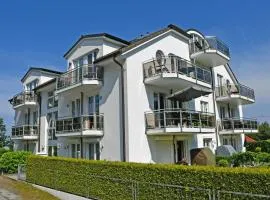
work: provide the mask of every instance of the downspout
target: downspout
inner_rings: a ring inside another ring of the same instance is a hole
[[[125,162],[126,162],[126,141],[125,124],[125,106],[124,89],[124,69],[122,64],[116,60],[116,58],[114,55],[113,60],[120,68],[121,70],[120,78],[121,92],[121,98],[122,106],[121,110],[122,118],[122,144],[123,154],[122,161]]]
[[[217,148],[219,144],[218,139],[218,133],[219,135],[218,131],[219,133],[218,126],[216,112],[216,105],[215,90],[215,78],[214,73],[214,69],[212,66],[211,73],[212,80],[213,96],[213,106],[214,110],[215,122],[215,130],[216,140]]]
[[[39,123],[38,138],[38,152],[40,152],[40,137],[41,123],[41,97],[40,93],[38,93],[38,97],[39,109],[39,114],[38,112],[39,116]]]

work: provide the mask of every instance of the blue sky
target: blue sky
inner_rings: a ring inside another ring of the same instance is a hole
[[[3,0],[0,7],[0,59],[1,65],[0,84],[0,116],[4,118],[9,128],[13,122],[13,112],[7,100],[15,94],[22,90],[20,79],[30,66],[47,67],[53,69],[64,71],[66,65],[63,55],[74,42],[82,34],[90,33],[107,32],[125,39],[129,40],[147,32],[152,32],[173,23],[185,29],[195,28],[207,35],[216,35],[229,45],[231,52],[231,66],[241,82],[255,89],[256,104],[245,106],[244,115],[250,117],[256,117],[261,121],[270,121],[270,109],[269,105],[270,83],[269,77],[270,67],[270,22],[269,24],[270,14],[269,10],[270,2],[266,1],[237,1],[233,0],[221,1],[141,1],[104,1],[70,1],[58,0],[36,1]]]

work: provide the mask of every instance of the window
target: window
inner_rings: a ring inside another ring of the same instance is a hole
[[[99,143],[89,143],[89,159],[92,160],[100,160],[100,147]]]
[[[33,125],[36,125],[38,122],[38,114],[36,110],[34,113],[33,111]]]
[[[57,140],[57,138],[55,134],[56,134],[56,121],[58,116],[58,112],[56,111],[57,112],[49,113],[47,115],[48,131],[48,140]]]
[[[76,112],[77,110],[76,115],[77,117],[80,116],[81,112],[81,103],[80,99],[76,99]]]
[[[31,83],[26,84],[26,90],[28,91],[32,91],[33,89],[37,87],[39,81],[40,80],[36,79],[30,82]]]
[[[208,112],[209,110],[208,106],[209,108],[209,106],[208,102],[202,101],[200,102],[201,106],[201,112]]]
[[[225,107],[221,106],[220,109],[220,118],[223,119],[225,118]]]
[[[72,101],[72,109],[71,107],[72,113],[72,117],[76,116],[75,115],[75,101]]]
[[[99,95],[95,95],[97,96],[90,96],[88,100],[88,113],[90,114],[99,113],[99,99],[100,99]]]
[[[211,148],[212,142],[212,138],[205,138],[204,137],[203,142],[204,147],[208,147]]]
[[[57,101],[55,94],[54,96],[54,91],[50,91],[49,93],[48,91],[48,98],[47,105],[48,109],[51,108],[59,106],[58,105],[58,99]]]
[[[81,151],[80,144],[71,144],[71,157],[74,158],[80,158],[81,156]]]

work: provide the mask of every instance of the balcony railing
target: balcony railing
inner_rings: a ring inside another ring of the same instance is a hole
[[[167,56],[169,57],[165,57],[158,59],[154,59],[150,61],[143,64],[144,76],[144,78],[147,78],[152,77],[157,75],[161,75],[164,73],[175,73],[184,75],[191,78],[211,84],[212,79],[210,70],[200,67],[197,66],[182,58],[175,56]]]
[[[240,84],[238,85],[228,84],[230,85],[219,86],[221,87],[216,87],[216,97],[223,97],[230,96],[234,94],[238,94],[238,95],[246,97],[250,99],[255,100],[255,97],[254,90],[246,86]]]
[[[99,66],[91,65],[83,65],[67,72],[59,76],[57,80],[57,90],[63,89],[81,82],[85,80],[95,80],[102,81],[103,79],[103,68]]]
[[[29,102],[37,102],[37,97],[33,91],[25,91],[16,95],[11,99],[11,103],[14,107],[17,106],[22,105]]]
[[[169,110],[157,110],[145,113],[146,123],[146,129],[154,129],[171,128],[178,127],[182,129],[183,128],[214,128],[215,126],[215,117],[213,113],[209,113],[196,111],[186,110],[176,109],[173,109]]]
[[[104,126],[103,119],[104,119],[103,114],[95,114],[91,115],[85,115],[78,117],[72,117],[60,119],[59,118],[56,122],[56,134],[67,133],[72,133],[85,131],[90,130],[103,130],[103,124]]]
[[[19,126],[13,126],[12,129],[12,137],[16,137],[31,136],[38,136],[38,132],[39,128],[38,125],[23,125]]]
[[[222,119],[220,122],[220,127],[221,131],[232,130],[257,130],[258,128],[258,123],[256,119],[238,118],[232,118],[230,119]]]
[[[229,48],[225,43],[216,37],[212,36],[214,37],[206,37],[205,39],[201,38],[196,38],[196,40],[192,41],[190,45],[190,50],[191,54],[207,50],[207,49],[220,51],[222,53],[228,57],[230,57],[230,53]]]

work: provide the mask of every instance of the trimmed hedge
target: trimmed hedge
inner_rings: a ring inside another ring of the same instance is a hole
[[[256,152],[256,148],[259,147],[261,148],[261,152],[265,152],[270,153],[270,140],[262,140],[264,141],[259,141],[252,143],[246,143],[246,147],[247,151],[249,151]]]
[[[137,195],[138,199],[151,199],[150,197],[157,199],[176,199],[178,189],[167,188],[152,184],[155,183],[184,186],[185,191],[191,191],[192,187],[209,189],[262,194],[266,194],[270,195],[270,168],[232,168],[220,167],[198,166],[185,166],[173,165],[151,164],[127,163],[120,162],[98,161],[93,161],[78,159],[50,157],[32,156],[27,157],[27,171],[26,173],[27,181],[36,184],[83,196],[101,199],[132,199],[132,183],[137,182],[136,188],[138,192]],[[205,191],[196,190],[192,192],[192,199],[203,199],[207,196]]]
[[[2,155],[0,159],[0,170],[5,172],[6,173],[13,173],[17,172],[18,166],[20,164],[25,164],[27,156],[31,155],[31,153],[30,152],[22,151],[16,151],[14,152],[7,152]]]

